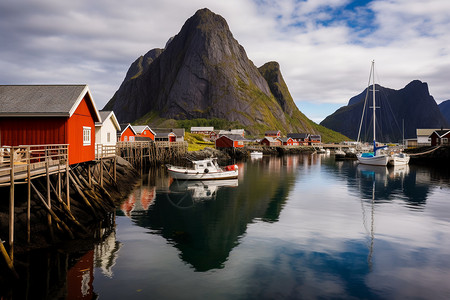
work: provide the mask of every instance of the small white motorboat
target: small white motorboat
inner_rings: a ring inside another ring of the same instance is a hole
[[[229,165],[224,167],[220,167],[217,163],[217,158],[210,158],[208,159],[192,161],[192,168],[168,165],[167,168],[169,174],[172,178],[180,180],[201,180],[232,179],[238,177],[238,165]]]
[[[405,165],[409,164],[410,157],[408,154],[401,152],[399,153],[395,153],[389,156],[389,160],[388,164],[391,165]]]

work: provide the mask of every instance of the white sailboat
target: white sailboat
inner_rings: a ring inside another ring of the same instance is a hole
[[[386,166],[389,160],[389,156],[382,154],[376,151],[386,148],[385,146],[377,147],[376,142],[376,120],[375,111],[376,107],[375,98],[375,84],[374,73],[375,75],[374,68],[374,61],[372,61],[371,71],[372,83],[373,110],[373,152],[365,152],[357,154],[357,158],[359,163],[369,165]],[[370,78],[369,81],[370,83]],[[362,120],[361,123],[362,125]]]

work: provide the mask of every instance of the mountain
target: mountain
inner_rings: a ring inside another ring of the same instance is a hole
[[[444,117],[449,125],[450,125],[450,100],[447,100],[442,102],[438,105],[441,112]]]
[[[391,89],[376,85],[376,106],[380,108],[376,110],[377,140],[381,142],[399,142],[402,138],[403,126],[405,138],[411,138],[416,137],[416,128],[439,128],[448,126],[447,122],[441,113],[433,97],[429,93],[428,84],[415,79],[402,89],[398,90]],[[362,115],[364,100],[366,96],[367,88],[360,94],[349,99],[348,105],[340,108],[331,115],[325,118],[320,124],[356,140]],[[362,126],[361,135],[362,139],[366,141],[373,141],[372,132],[372,110],[366,107],[364,121]],[[368,104],[372,107],[372,98],[370,92]]]
[[[247,56],[245,50],[234,38],[224,18],[205,8],[198,11],[186,21],[178,34],[169,40],[164,49],[154,49],[138,59],[130,66],[124,81],[104,109],[113,110],[120,122],[133,122],[151,124],[169,119],[181,120],[204,119],[224,119],[243,127],[252,134],[258,134],[270,129],[277,129],[283,132],[302,132],[331,134],[324,128],[309,120],[296,106],[282,77],[279,64],[275,62],[267,63],[258,69]]]

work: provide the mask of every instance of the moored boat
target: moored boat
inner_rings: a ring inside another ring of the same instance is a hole
[[[180,180],[201,180],[224,179],[232,179],[238,177],[238,165],[229,165],[224,167],[220,167],[217,163],[217,158],[210,158],[208,159],[192,161],[192,168],[168,165],[167,168],[169,174],[172,178]]]
[[[389,158],[389,162],[387,162],[391,165],[405,165],[409,164],[410,157],[408,154],[401,152],[400,153],[396,153],[392,154]]]
[[[364,152],[357,154],[357,158],[359,163],[363,164],[379,166],[387,166],[389,159],[388,155],[377,153],[378,150],[385,149],[385,146],[377,147],[376,138],[376,120],[375,111],[376,107],[375,98],[375,81],[374,77],[375,73],[374,66],[374,61],[372,61],[371,73],[372,81],[372,90],[373,106],[372,104],[373,112],[373,123],[372,121],[373,127],[373,152],[368,153]],[[363,116],[364,114],[364,108],[363,110]],[[361,122],[362,125],[362,119]],[[358,138],[359,141],[359,135]],[[370,83],[370,78],[369,81]]]

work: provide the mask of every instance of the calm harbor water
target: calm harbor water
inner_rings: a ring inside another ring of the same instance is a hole
[[[361,299],[450,299],[450,184],[448,172],[413,165],[393,168],[361,166],[352,161],[335,161],[334,156],[317,155],[266,157],[238,164],[241,172],[238,180],[199,182],[172,182],[162,170],[151,170],[117,212],[115,231],[103,242],[74,261],[59,294],[68,298],[99,299]]]

